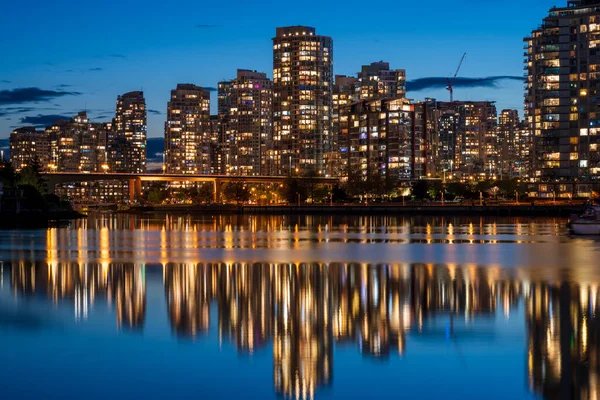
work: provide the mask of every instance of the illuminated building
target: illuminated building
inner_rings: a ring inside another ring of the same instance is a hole
[[[107,132],[105,124],[97,123],[92,123],[88,120],[86,112],[80,112],[70,121],[57,121],[52,125],[46,128],[50,149],[45,168],[57,172],[103,172],[102,166],[106,163]]]
[[[502,110],[498,118],[498,131],[497,135],[498,147],[499,152],[498,157],[500,164],[500,169],[503,175],[510,177],[518,175],[519,145],[519,134],[520,122],[517,110]]]
[[[515,163],[517,172],[519,177],[529,177],[531,170],[531,159],[532,137],[531,130],[528,123],[525,121],[520,121],[518,128],[518,132],[516,145],[517,147],[517,160]]]
[[[357,73],[360,84],[360,99],[365,100],[388,98],[402,98],[406,97],[406,72],[404,69],[390,70],[389,63],[381,61],[379,62],[374,62],[369,65],[362,65],[361,72]]]
[[[238,69],[236,79],[231,81],[219,83],[219,112],[225,116],[224,125],[224,138],[226,152],[225,169],[226,173],[232,175],[259,175],[265,170],[267,150],[271,140],[272,96],[273,83],[264,73]]]
[[[273,42],[273,157],[277,172],[281,175],[288,175],[297,169],[300,175],[310,171],[323,173],[325,166],[324,155],[330,151],[332,144],[332,101],[333,79],[333,40],[329,37],[316,35],[315,28],[302,26],[278,27]]]
[[[435,104],[437,120],[437,164],[439,171],[448,171],[471,175],[476,174],[491,177],[499,173],[499,153],[497,141],[497,114],[494,102],[482,101],[456,101],[452,102],[439,102]]]
[[[37,162],[42,170],[51,170],[50,166],[52,161],[51,152],[50,135],[46,132],[42,130],[38,130],[34,127],[24,127],[13,130],[10,136],[10,152],[12,164],[16,172],[20,172],[24,168],[32,164],[32,162]]]
[[[211,150],[216,138],[212,137],[210,121],[210,92],[201,87],[190,84],[178,84],[176,89],[171,91],[171,98],[167,105],[167,120],[165,124],[165,168],[167,173],[184,174],[208,174],[212,173],[211,164]]]
[[[533,30],[530,37],[525,38],[525,68],[527,72],[527,83],[525,97],[525,115],[533,134],[532,176],[538,179],[581,178],[597,179],[600,175],[600,135],[600,110],[598,106],[600,63],[600,0],[570,0],[565,7],[553,7],[538,28]]]
[[[360,82],[358,78],[350,77],[343,75],[336,75],[332,98],[333,109],[332,116],[332,138],[333,144],[330,158],[334,158],[334,160],[328,160],[327,165],[328,175],[333,176],[343,176],[343,172],[347,167],[347,161],[345,156],[347,153],[347,147],[341,148],[339,139],[340,135],[340,120],[347,122],[348,116],[344,113],[349,105],[359,101],[359,94]],[[333,161],[338,159],[338,162]]]
[[[378,185],[389,190],[395,187],[400,180],[420,178],[426,173],[425,136],[426,113],[423,104],[412,104],[406,99],[401,98],[393,100],[383,100],[361,101],[348,106],[342,111],[343,115],[340,124],[339,144],[347,175],[349,180],[357,179],[365,181],[374,180],[381,183]]]
[[[108,149],[109,171],[114,172],[137,173],[146,173],[146,167],[147,113],[143,91],[133,91],[117,97],[116,108],[116,115],[112,125],[112,129],[109,134]]]

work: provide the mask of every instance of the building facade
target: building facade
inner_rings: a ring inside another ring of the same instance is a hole
[[[171,98],[167,105],[167,120],[165,126],[165,169],[167,173],[184,174],[211,174],[211,150],[216,140],[212,134],[210,119],[210,92],[193,84],[178,84],[175,90],[171,90]]]
[[[525,38],[525,68],[527,72],[527,83],[525,97],[527,121],[533,134],[531,165],[531,177],[543,180],[580,178],[585,179],[598,179],[600,175],[599,131],[600,127],[600,108],[598,100],[600,80],[600,0],[572,0],[564,7],[551,9],[539,28],[533,30],[530,37]]]
[[[378,61],[380,62],[374,62],[369,65],[362,65],[361,72],[357,73],[360,84],[360,99],[369,100],[379,98],[402,98],[406,97],[406,71],[403,69],[390,70],[388,62]]]
[[[507,110],[502,110],[498,118],[497,136],[498,146],[498,153],[499,165],[502,176],[509,177],[518,176],[519,170],[519,157],[520,147],[519,143],[520,125],[518,110]]]
[[[31,165],[36,161],[42,170],[51,170],[52,161],[51,152],[50,135],[43,131],[32,127],[23,127],[13,130],[10,136],[10,152],[12,164],[16,172],[20,172],[24,168]]]
[[[366,181],[371,180],[379,182],[388,192],[397,187],[400,181],[421,178],[426,174],[427,167],[426,146],[426,110],[424,104],[411,104],[408,99],[401,99],[361,101],[351,104],[344,109],[344,115],[340,122],[340,150],[346,177],[349,181],[358,180]]]
[[[115,118],[112,124],[112,128],[108,142],[108,149],[109,169],[113,172],[138,173],[145,173],[147,169],[146,160],[147,128],[147,113],[144,95],[142,91],[133,91],[117,97]]]
[[[333,79],[333,40],[329,37],[316,35],[315,28],[302,26],[278,27],[273,42],[273,150],[271,154],[279,175],[288,175],[297,169],[301,175],[310,171],[323,172],[325,168],[325,154],[329,152],[332,146],[332,101]]]
[[[48,153],[47,169],[52,172],[104,172],[108,169],[107,158],[107,147],[108,133],[106,124],[90,122],[85,111],[79,113],[69,121],[60,120],[45,129],[49,148]]]
[[[437,142],[435,154],[438,174],[444,170],[478,178],[492,177],[499,174],[499,154],[497,138],[497,112],[494,102],[484,101],[456,101],[452,102],[435,102],[436,132],[434,136]]]
[[[267,157],[272,157],[272,154],[267,155],[272,140],[272,96],[273,85],[271,80],[267,78],[265,73],[247,70],[238,70],[236,79],[229,82],[219,82],[219,110],[225,117],[223,121],[224,136],[222,145],[225,152],[225,169],[227,174],[238,175],[253,175],[268,174],[268,164]]]

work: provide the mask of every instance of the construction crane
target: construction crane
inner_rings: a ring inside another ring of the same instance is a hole
[[[447,88],[446,88],[450,93],[450,101],[452,104],[453,100],[453,89],[456,79],[467,53],[465,52],[462,57],[460,61],[456,71],[453,77],[451,78],[447,78]]]

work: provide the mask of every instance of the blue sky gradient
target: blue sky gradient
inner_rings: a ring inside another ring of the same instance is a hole
[[[162,137],[166,105],[171,90],[179,83],[194,83],[201,86],[216,87],[219,80],[233,79],[237,68],[254,69],[272,74],[272,40],[277,26],[306,25],[317,27],[317,34],[332,36],[334,40],[334,73],[339,74],[355,74],[363,64],[381,60],[388,61],[392,68],[406,68],[408,80],[452,75],[464,51],[467,56],[460,73],[460,77],[523,76],[523,38],[539,25],[551,6],[565,6],[561,0],[504,0],[500,2],[470,0],[380,3],[351,0],[276,2],[257,0],[246,2],[226,0],[211,2],[182,0],[175,3],[151,0],[144,2],[107,0],[100,2],[84,2],[68,0],[47,1],[36,0],[28,2],[12,2],[3,5],[0,32],[0,138],[8,137],[13,127],[25,125],[27,121],[40,121],[44,115],[71,115],[87,108],[92,121],[109,121],[114,114],[116,95],[134,90],[144,90],[149,110],[148,129],[150,137]],[[517,80],[502,80],[490,87],[456,87],[456,100],[496,100],[499,108],[523,108],[523,84]],[[11,103],[13,91],[22,88],[35,88],[72,94],[31,102]],[[431,96],[446,101],[449,94],[442,87],[409,92],[408,97],[416,100]],[[212,93],[212,110],[216,112],[216,93]]]

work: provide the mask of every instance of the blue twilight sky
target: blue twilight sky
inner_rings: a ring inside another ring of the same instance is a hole
[[[539,25],[550,7],[566,5],[566,0],[512,0],[492,1],[458,0],[403,1],[380,3],[354,0],[254,1],[154,1],[106,0],[100,1],[35,0],[4,2],[0,12],[0,138],[6,138],[15,126],[42,124],[59,115],[69,116],[86,108],[93,121],[109,121],[114,113],[116,95],[133,90],[144,90],[149,111],[148,120],[148,137],[162,137],[166,104],[170,91],[178,83],[191,83],[214,88],[220,80],[233,78],[237,68],[254,69],[272,74],[272,40],[277,26],[306,25],[317,27],[317,34],[334,37],[334,74],[355,74],[363,64],[381,60],[388,61],[392,68],[406,68],[408,80],[432,77],[444,77],[453,74],[463,53],[468,53],[459,75],[464,78],[483,78],[491,76],[523,76],[523,38]],[[496,100],[499,108],[515,108],[522,110],[523,84],[515,79],[490,80],[487,87],[457,86],[454,97],[459,100]],[[444,88],[430,88],[408,92],[408,98],[419,99],[430,97],[448,100],[448,93]],[[216,110],[216,93],[212,93],[212,110]]]

